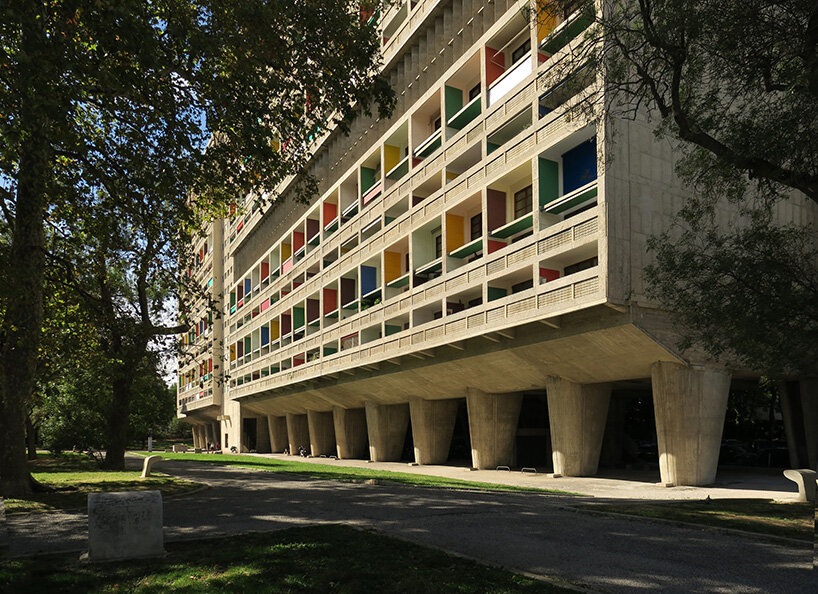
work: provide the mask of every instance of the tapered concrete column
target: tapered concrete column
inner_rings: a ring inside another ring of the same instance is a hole
[[[275,416],[269,415],[267,418],[269,436],[272,453],[280,453],[289,447],[286,416]]]
[[[559,377],[552,376],[547,378],[546,382],[554,474],[565,476],[591,476],[597,472],[610,398],[611,387],[606,384],[578,384]]]
[[[307,412],[311,452],[313,456],[330,455],[334,455],[336,450],[335,436],[332,412],[323,412],[308,410]]]
[[[261,416],[256,418],[256,451],[260,453],[271,453],[270,436],[266,416]]]
[[[454,428],[459,400],[429,400],[417,399],[410,402],[410,414],[412,427],[415,462],[419,464],[444,464],[448,458]]]
[[[368,454],[366,412],[364,408],[352,409],[346,409],[339,407],[333,407],[333,416],[337,453],[338,459],[366,459]]]
[[[206,428],[205,424],[197,427],[197,431],[199,438],[200,447],[203,449],[207,449]]]
[[[289,443],[290,455],[298,455],[299,447],[310,448],[310,440],[308,420],[306,414],[297,414],[287,413],[286,417],[286,421]]]
[[[215,443],[213,432],[213,427],[212,423],[205,424],[205,436],[206,444]]]
[[[389,405],[378,405],[367,401],[365,409],[370,459],[374,461],[400,461],[409,421],[409,404]]]
[[[193,444],[194,449],[202,447],[199,444],[198,426],[194,425],[191,425]]]
[[[695,486],[712,484],[715,480],[731,376],[730,372],[718,368],[701,366],[691,367],[675,363],[657,362],[652,365],[652,384],[660,462],[661,481],[666,484]]]
[[[490,394],[470,388],[467,392],[467,404],[473,467],[480,469],[493,469],[501,465],[513,466],[515,455],[515,439],[522,399],[522,394]]]

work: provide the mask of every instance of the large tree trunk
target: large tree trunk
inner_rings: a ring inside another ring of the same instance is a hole
[[[32,421],[30,415],[26,415],[25,424],[26,422],[26,438],[27,456],[28,460],[36,460],[37,456],[36,446],[37,436],[37,431],[36,427]]]
[[[43,316],[44,242],[44,197],[51,156],[45,127],[31,111],[23,110],[21,117],[29,119],[24,125],[31,133],[29,138],[25,139],[21,153],[16,200],[14,226],[7,270],[7,307],[0,330],[0,495],[7,497],[18,497],[31,492],[32,484],[26,459],[25,442],[26,404],[33,392]]]
[[[105,463],[106,468],[113,470],[124,470],[124,456],[128,441],[128,432],[131,392],[133,381],[133,371],[129,369],[117,369],[112,380],[112,401],[108,419],[108,436]]]

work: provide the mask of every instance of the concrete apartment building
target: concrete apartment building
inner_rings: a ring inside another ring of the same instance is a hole
[[[651,394],[662,483],[697,486],[714,482],[732,372],[674,348],[677,340],[667,316],[646,298],[642,279],[647,237],[665,228],[685,195],[674,175],[672,148],[656,141],[649,127],[634,121],[585,122],[568,112],[571,103],[600,89],[596,74],[583,69],[568,75],[555,65],[579,42],[590,18],[580,12],[533,24],[528,3],[502,0],[403,0],[380,17],[384,66],[399,100],[389,120],[359,119],[348,136],[331,132],[317,142],[310,168],[322,184],[310,206],[288,201],[286,187],[277,207],[248,210],[230,220],[214,222],[196,250],[202,262],[191,272],[223,307],[223,319],[209,319],[203,303],[200,323],[184,339],[187,356],[179,371],[179,415],[192,425],[196,447],[218,442],[222,450],[290,452],[305,448],[313,455],[390,461],[408,459],[420,464],[442,464],[459,452],[474,468],[520,467],[530,461],[561,476],[595,475],[603,443],[625,430],[618,394],[638,389]],[[814,432],[814,386],[794,384],[785,413],[791,436]],[[809,206],[792,205],[787,215],[800,222],[818,218]],[[807,452],[814,467],[816,451]]]

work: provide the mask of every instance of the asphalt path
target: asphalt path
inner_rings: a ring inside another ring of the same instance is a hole
[[[566,497],[546,494],[473,492],[381,484],[373,485],[322,480],[304,480],[283,474],[218,466],[188,461],[164,461],[159,470],[211,486],[204,491],[164,501],[165,540],[174,541],[326,523],[347,523],[529,573],[556,578],[604,592],[778,592],[790,594],[818,592],[818,572],[812,570],[812,549],[710,530],[576,512],[565,508]],[[84,550],[87,540],[87,518],[84,512],[8,515],[10,555]]]

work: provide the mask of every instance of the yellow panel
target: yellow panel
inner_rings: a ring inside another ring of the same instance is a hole
[[[286,243],[282,243],[281,248],[281,261],[283,262],[287,260],[292,254],[291,244]]]
[[[464,218],[461,216],[450,214],[446,214],[446,251],[449,252],[464,245]]]
[[[558,7],[551,0],[537,0],[537,35],[538,41],[541,41],[555,29],[556,25],[556,12]]]
[[[386,283],[390,282],[395,279],[401,276],[401,254],[397,252],[384,251],[384,278]]]
[[[400,148],[395,146],[389,145],[384,145],[384,172],[388,172],[396,166],[400,161]]]
[[[447,169],[446,174],[446,180],[450,180],[454,179],[460,175],[459,173],[452,171],[448,171]]]
[[[279,338],[280,335],[279,322],[278,320],[274,320],[270,322],[270,340],[273,341]]]
[[[231,343],[230,348],[230,361],[232,362],[236,360],[236,345]]]

